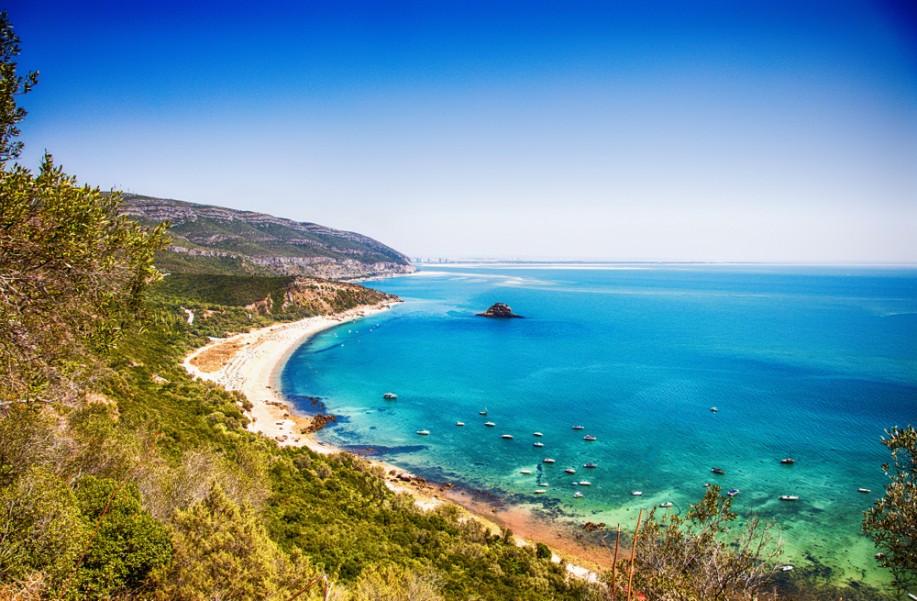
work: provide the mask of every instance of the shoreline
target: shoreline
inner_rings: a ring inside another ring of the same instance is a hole
[[[365,305],[330,316],[312,317],[294,322],[276,324],[226,338],[216,339],[188,354],[181,364],[192,376],[219,384],[228,390],[241,392],[252,406],[244,411],[250,421],[247,430],[272,438],[279,446],[304,446],[319,454],[332,454],[346,451],[318,440],[308,429],[312,426],[314,416],[301,414],[282,394],[280,376],[288,359],[307,339],[338,325],[389,310],[396,303],[385,302],[370,306]],[[585,541],[572,525],[549,523],[533,515],[527,508],[498,500],[489,500],[478,491],[450,483],[429,482],[399,467],[374,458],[361,457],[370,464],[378,468],[387,487],[394,492],[410,494],[418,507],[428,511],[446,503],[455,505],[497,535],[505,528],[512,530],[519,546],[543,542],[555,552],[552,561],[566,564],[567,572],[574,576],[594,581],[598,579],[596,571],[609,568],[610,562],[603,547]],[[570,563],[558,555],[557,551],[577,563]]]

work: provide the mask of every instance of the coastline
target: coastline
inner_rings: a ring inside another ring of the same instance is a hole
[[[289,357],[307,339],[335,326],[390,309],[394,303],[380,303],[372,306],[362,306],[330,316],[313,317],[294,322],[276,324],[214,341],[186,355],[182,365],[192,376],[219,384],[228,390],[241,392],[252,406],[244,412],[250,420],[247,430],[272,438],[280,446],[304,446],[319,454],[332,454],[346,451],[318,440],[307,430],[312,426],[313,416],[301,414],[281,393],[280,376]],[[487,499],[473,490],[447,483],[428,482],[396,466],[377,459],[363,457],[367,462],[376,468],[390,491],[412,495],[418,507],[428,511],[446,503],[455,505],[498,535],[504,529],[512,530],[520,546],[542,541],[555,551],[552,561],[566,564],[567,571],[573,576],[594,581],[598,579],[596,571],[607,568],[610,562],[601,546],[586,542],[570,525],[550,524],[536,517],[526,508]],[[568,564],[557,552],[577,562]]]

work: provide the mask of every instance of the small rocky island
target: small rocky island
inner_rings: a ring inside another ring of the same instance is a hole
[[[478,316],[494,318],[521,318],[524,316],[513,313],[511,307],[503,303],[494,303],[486,312],[475,314]]]

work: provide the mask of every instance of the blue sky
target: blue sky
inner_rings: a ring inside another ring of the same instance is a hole
[[[365,233],[413,256],[917,263],[917,12],[909,0],[721,2],[450,1],[304,2],[124,2],[7,0],[7,10],[23,42],[22,66],[41,70],[40,85],[23,102],[30,112],[23,129],[27,150],[21,161],[34,168],[45,148],[80,181],[147,194],[258,211]]]

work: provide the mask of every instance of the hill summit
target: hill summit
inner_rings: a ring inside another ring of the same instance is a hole
[[[412,273],[415,269],[407,256],[367,236],[307,222],[300,222],[261,213],[125,193],[120,211],[143,224],[148,225],[170,220],[171,245],[157,257],[157,266],[167,272],[267,275],[300,275],[339,280],[355,279]]]

